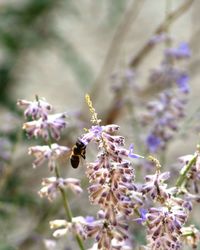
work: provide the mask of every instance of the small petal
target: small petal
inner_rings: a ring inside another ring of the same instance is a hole
[[[128,157],[133,158],[144,158],[144,157],[137,154],[132,153],[134,152],[134,146],[132,143],[129,148],[129,152]]]
[[[64,228],[62,229],[56,229],[58,230],[54,231],[53,235],[56,239],[57,238],[61,237],[67,234],[68,230],[68,228]]]

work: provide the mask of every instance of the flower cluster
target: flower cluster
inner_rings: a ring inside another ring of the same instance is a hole
[[[113,124],[111,125],[101,126],[97,125],[88,130],[86,134],[82,136],[81,140],[86,146],[90,141],[94,141],[98,143],[99,152],[96,161],[88,164],[86,173],[89,179],[90,186],[89,187],[89,197],[92,204],[99,205],[103,213],[101,220],[95,222],[88,227],[87,226],[88,235],[96,238],[98,249],[114,249],[113,242],[123,242],[128,238],[128,231],[127,218],[134,214],[134,209],[142,205],[142,195],[138,192],[135,184],[133,183],[134,179],[134,169],[127,157],[138,158],[139,156],[133,153],[132,145],[129,150],[123,148],[124,144],[124,137],[113,134],[119,129],[119,126]]]
[[[51,138],[58,140],[59,140],[61,131],[66,127],[65,117],[66,119],[66,117],[64,113],[60,114],[49,114],[49,113],[52,109],[51,105],[46,102],[47,101],[41,100],[37,100],[36,98],[36,101],[31,102],[24,100],[18,100],[17,105],[23,108],[25,108],[24,115],[27,118],[31,117],[34,120],[24,123],[23,128],[26,132],[29,138],[32,137],[41,137],[45,140],[47,141]]]
[[[181,249],[182,244],[181,243],[181,233],[182,235],[181,228],[185,223],[187,219],[188,215],[187,208],[184,207],[184,201],[181,199],[172,199],[165,203],[165,206],[156,208],[152,207],[146,215],[147,221],[148,221],[147,228],[148,228],[147,233],[147,238],[149,242],[148,247],[152,250],[159,250],[176,249]]]
[[[52,111],[52,106],[44,100],[38,100],[36,99],[35,101],[19,100],[18,99],[17,105],[25,109],[24,114],[25,117],[27,118],[31,117],[34,120],[38,119],[42,117],[45,121],[47,119],[48,115],[49,112]]]
[[[69,231],[75,234],[77,234],[81,236],[84,240],[86,237],[85,231],[85,227],[87,224],[87,218],[81,217],[83,216],[79,216],[77,217],[73,217],[71,221],[70,222],[66,220],[62,219],[50,221],[50,228],[54,230],[53,235],[54,237],[58,238],[67,234],[68,232]]]
[[[126,89],[133,89],[137,88],[136,81],[135,82],[136,76],[136,75],[133,69],[129,68],[127,68],[122,71],[113,73],[111,77],[112,86],[111,87],[113,91],[117,94],[118,94]]]
[[[158,86],[160,85],[166,87],[164,88],[169,88],[176,84],[182,93],[187,93],[189,92],[189,77],[187,71],[182,65],[181,63],[181,66],[176,66],[179,62],[183,60],[187,60],[191,55],[191,51],[187,43],[183,42],[182,41],[177,48],[169,48],[165,49],[164,54],[164,58],[160,66],[152,71],[149,79],[151,84]]]
[[[60,192],[67,218],[50,221],[50,228],[54,230],[53,237],[61,237],[70,232],[74,235],[80,249],[84,249],[82,240],[94,237],[95,241],[89,250],[131,250],[132,248],[129,226],[130,222],[136,221],[147,228],[147,244],[146,249],[153,250],[181,250],[184,242],[195,248],[199,242],[200,236],[199,230],[192,226],[185,226],[192,207],[192,201],[199,201],[200,197],[190,192],[191,179],[196,187],[195,192],[198,192],[197,180],[199,182],[200,161],[199,146],[194,155],[189,155],[179,158],[184,165],[175,187],[169,188],[167,182],[170,177],[170,172],[161,172],[161,166],[158,160],[150,155],[149,159],[156,168],[155,174],[146,175],[144,184],[135,184],[135,171],[131,159],[144,158],[134,153],[133,143],[127,150],[125,146],[125,138],[117,134],[119,126],[114,124],[106,125],[101,125],[89,96],[85,98],[92,114],[91,120],[94,125],[78,138],[79,143],[71,149],[56,143],[49,143],[53,139],[58,139],[62,130],[65,126],[64,116],[47,113],[53,109],[50,105],[37,99],[37,102],[18,101],[18,104],[25,108],[25,116],[34,120],[25,123],[23,127],[27,132],[29,136],[40,136],[48,142],[46,145],[40,145],[29,147],[28,154],[35,156],[33,167],[38,167],[46,163],[50,171],[56,175],[42,179],[42,187],[39,192],[40,197],[47,197],[51,202]],[[86,175],[89,180],[89,199],[92,205],[98,205],[99,209],[96,218],[88,216],[84,217],[80,216],[73,217],[65,195],[65,189],[71,189],[75,194],[79,194],[83,191],[80,185],[80,180],[73,178],[62,178],[59,173],[58,162],[64,156],[85,157],[86,149],[90,143],[96,144],[98,153],[94,161],[86,163]],[[149,115],[148,120],[155,121],[155,129],[152,133],[152,142],[149,138],[149,144],[153,152],[164,147],[166,142],[170,139],[170,131],[176,130],[175,117],[180,119],[183,115],[183,107],[170,94],[166,92],[161,95],[160,102],[150,103],[149,108],[153,115]],[[31,133],[28,128],[30,124],[39,121],[45,125],[34,127]],[[60,118],[50,123],[51,117]],[[84,148],[84,155],[80,152],[79,147]],[[160,143],[152,145],[156,140]],[[136,218],[140,214],[140,218]]]
[[[99,152],[96,161],[87,164],[87,169],[86,174],[89,179],[90,185],[88,189],[89,193],[89,198],[92,204],[99,205],[101,210],[99,211],[97,220],[94,219],[90,220],[80,217],[82,219],[77,221],[72,218],[72,222],[62,221],[51,222],[51,227],[57,230],[53,232],[55,236],[61,236],[70,230],[84,238],[92,237],[96,239],[92,249],[106,249],[110,250],[125,249],[129,249],[128,236],[129,236],[127,219],[132,217],[134,213],[134,209],[136,209],[143,204],[142,195],[137,189],[136,185],[134,183],[134,170],[132,165],[128,158],[137,158],[142,157],[133,153],[133,145],[130,146],[129,150],[124,148],[124,137],[114,134],[118,131],[119,126],[114,124],[103,126],[99,126],[100,120],[98,119],[89,96],[87,96],[87,102],[92,113],[92,122],[98,124],[91,127],[84,135],[79,138],[80,143],[86,147],[92,141],[97,143]],[[50,199],[54,197],[50,192],[60,185],[63,185],[63,180],[57,179],[44,179],[44,188],[40,191],[41,195],[46,194]],[[53,152],[48,148],[44,148],[44,152],[39,154],[35,163],[39,165],[44,160],[44,156],[49,156]],[[32,152],[38,152],[34,148],[29,151]],[[55,154],[55,158],[59,156],[59,154]],[[76,191],[80,191],[79,190],[76,185]],[[54,145],[55,150],[57,145]]]
[[[170,176],[169,172],[160,173],[160,169],[157,169],[156,174],[152,175],[146,177],[146,182],[143,186],[142,190],[143,194],[149,194],[154,202],[159,202],[162,206],[154,207],[150,207],[145,215],[144,221],[146,222],[147,230],[148,249],[154,250],[158,249],[162,250],[173,249],[181,249],[181,234],[182,236],[181,228],[185,223],[188,217],[188,214],[191,209],[191,204],[185,200],[175,197],[176,189],[172,188],[170,190],[165,182]]]
[[[76,179],[72,178],[65,178],[67,179],[52,177],[48,177],[50,178],[44,178],[42,181],[42,186],[43,186],[39,192],[39,195],[42,197],[46,197],[51,201],[55,198],[57,193],[59,190],[60,189],[64,189],[69,188],[76,194],[78,194],[82,192],[82,190],[80,186],[80,181]]]
[[[151,127],[146,139],[146,144],[149,151],[154,153],[158,151],[166,148],[168,141],[172,139],[174,133],[178,128],[178,123],[184,116],[185,100],[178,96],[174,96],[173,94],[166,91],[160,94],[159,100],[148,103],[147,108],[149,113],[144,114],[142,120],[142,124],[145,126],[151,124]]]
[[[162,62],[160,67],[152,70],[149,80],[152,88],[164,90],[160,94],[158,99],[147,104],[148,113],[143,115],[142,120],[142,125],[147,125],[151,124],[151,127],[146,138],[146,144],[149,151],[154,153],[160,150],[165,150],[169,140],[173,138],[174,133],[178,128],[178,123],[180,119],[184,117],[184,112],[186,101],[186,97],[181,95],[189,92],[189,77],[186,69],[182,62],[191,57],[191,51],[187,43],[181,42],[177,48],[166,48],[164,52],[164,58]],[[178,90],[174,87],[178,85]]]
[[[66,154],[70,154],[70,150],[68,147],[59,145],[56,143],[50,143],[52,138],[53,139],[59,140],[61,131],[66,125],[65,118],[65,114],[51,114],[47,113],[52,110],[52,106],[44,100],[35,99],[37,100],[32,102],[24,100],[19,100],[17,103],[20,107],[25,108],[24,115],[27,118],[31,117],[33,120],[27,122],[23,124],[23,128],[26,132],[29,137],[35,136],[36,137],[42,137],[49,145],[41,145],[33,146],[28,149],[28,153],[35,156],[36,159],[33,163],[33,167],[37,167],[41,165],[46,161],[48,161],[48,166],[51,171],[55,170],[56,164],[59,158]]]
[[[33,163],[33,167],[35,168],[42,165],[45,161],[48,161],[48,166],[50,171],[53,171],[55,168],[57,162],[61,157],[70,153],[71,151],[68,147],[59,145],[56,143],[54,143],[50,145],[44,145],[40,146],[40,145],[30,147],[28,150],[28,154],[36,156],[35,157],[35,159]]]

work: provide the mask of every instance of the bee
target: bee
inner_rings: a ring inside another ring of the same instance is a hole
[[[86,157],[85,158],[86,150],[86,145],[78,138],[75,145],[73,146],[72,151],[70,158],[71,164],[73,168],[77,168],[80,162],[80,158],[81,156],[84,160]]]

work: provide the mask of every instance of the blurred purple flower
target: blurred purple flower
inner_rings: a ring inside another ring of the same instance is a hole
[[[144,157],[137,154],[135,154],[133,153],[134,149],[134,145],[132,143],[129,148],[129,152],[128,157],[133,158],[144,158]]]
[[[176,95],[170,91],[166,91],[161,93],[158,100],[153,101],[149,103],[147,107],[148,109],[148,113],[144,114],[142,122],[143,122],[144,126],[148,125],[150,126],[148,134],[146,138],[146,144],[150,152],[154,153],[165,149],[168,142],[172,139],[174,134],[178,129],[178,123],[185,115],[184,111],[186,102],[187,101],[181,97],[183,96]]]
[[[180,74],[176,81],[177,84],[180,90],[184,93],[188,93],[189,91],[189,76],[185,73],[181,74]]]
[[[95,221],[94,217],[92,216],[86,216],[85,219],[86,223],[90,224],[91,223]]]
[[[52,111],[52,106],[44,100],[41,99],[33,101],[21,100],[22,99],[18,100],[17,105],[25,109],[24,114],[24,115],[27,119],[29,116],[33,118],[31,119],[36,119],[43,118],[45,120],[47,119],[48,115],[49,112]]]
[[[147,138],[146,142],[150,152],[151,152],[155,153],[158,149],[159,148],[161,143],[161,139],[153,134],[150,134]]]
[[[162,42],[169,41],[171,40],[171,36],[170,38],[169,35],[166,33],[163,33],[155,35],[150,38],[149,43],[151,45],[155,45]]]
[[[141,224],[145,222],[147,218],[146,219],[146,215],[148,212],[146,209],[142,208],[139,209],[140,217],[134,220],[139,224]]]
[[[185,42],[181,42],[177,48],[169,48],[165,50],[165,54],[168,58],[169,57],[177,59],[182,59],[189,58],[191,55],[191,51],[189,45]]]

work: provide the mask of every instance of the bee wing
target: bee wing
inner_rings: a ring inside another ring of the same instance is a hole
[[[70,151],[64,153],[60,155],[58,159],[58,163],[61,165],[66,165],[66,163],[70,157],[72,152],[72,150],[68,150]]]

